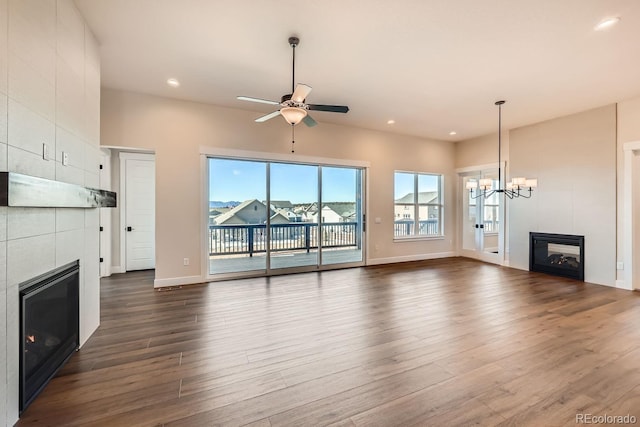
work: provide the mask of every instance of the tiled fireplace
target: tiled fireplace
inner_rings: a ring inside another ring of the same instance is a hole
[[[72,0],[33,1],[0,0],[0,172],[16,173],[99,189],[100,139],[100,64],[98,44]],[[20,283],[79,259],[79,337],[81,346],[99,325],[99,209],[47,207],[15,207],[0,205],[0,426],[14,425],[19,416],[20,336]]]

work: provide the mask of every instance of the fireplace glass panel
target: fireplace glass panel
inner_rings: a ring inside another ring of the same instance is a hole
[[[53,272],[45,277],[41,277],[21,286],[20,294],[21,300],[21,368],[20,411],[24,410],[79,345],[79,284],[78,265],[76,261],[73,266]]]
[[[547,253],[546,264],[553,265],[563,268],[578,268],[580,261],[580,247],[572,245],[548,243],[547,248]]]

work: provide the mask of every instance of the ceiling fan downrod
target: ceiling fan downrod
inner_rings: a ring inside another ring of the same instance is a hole
[[[291,36],[293,37],[289,37],[288,41],[290,45],[292,48],[292,87],[291,91],[292,95],[295,90],[295,49],[299,43],[299,38],[297,37]]]

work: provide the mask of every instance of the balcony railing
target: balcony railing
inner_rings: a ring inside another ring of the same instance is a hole
[[[394,223],[394,236],[397,237],[412,236],[416,235],[421,236],[437,236],[441,235],[438,219],[419,220],[419,232],[415,233],[415,220],[396,220]]]
[[[266,252],[267,238],[266,224],[256,224],[252,225],[209,225],[210,256],[238,254],[247,254],[251,256],[255,253]],[[286,224],[270,224],[270,251],[275,252],[280,251],[303,250],[309,251],[318,248],[318,223],[288,223]],[[360,243],[359,234],[359,224],[355,222],[342,222],[338,223],[323,223],[321,229],[321,244],[323,248],[358,247]]]

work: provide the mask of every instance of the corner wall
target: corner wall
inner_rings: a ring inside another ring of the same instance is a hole
[[[201,276],[201,188],[200,146],[290,155],[291,129],[279,118],[260,124],[253,122],[259,113],[102,88],[102,128],[101,143],[106,146],[129,147],[151,150],[156,153],[156,280]],[[321,123],[315,128],[296,127],[296,155],[364,161],[370,162],[368,181],[368,257],[371,262],[387,262],[453,255],[455,238],[455,201],[454,144],[351,127],[332,125],[324,122],[325,113],[317,113],[314,117]],[[402,242],[393,242],[393,170],[443,173],[445,186],[445,239]],[[193,259],[190,266],[183,266],[183,258]],[[374,218],[380,218],[381,223],[376,224]]]
[[[617,177],[618,183],[617,189],[619,197],[617,206],[618,210],[617,229],[618,244],[617,249],[617,261],[623,262],[623,270],[616,271],[619,285],[631,290],[633,283],[625,283],[625,270],[632,266],[625,265],[625,252],[624,241],[629,233],[634,233],[632,244],[634,255],[640,251],[640,229],[629,230],[624,221],[625,174],[624,153],[623,146],[627,143],[640,141],[640,97],[619,102],[617,108],[617,163],[618,173]],[[634,219],[638,217],[640,196],[637,184],[632,186],[636,192],[632,197]],[[633,270],[634,282],[637,283],[640,276],[640,261],[635,255]],[[633,174],[637,174],[640,170],[639,159],[635,155]]]
[[[100,67],[97,43],[72,0],[0,0],[0,171],[16,172],[95,187],[99,185],[99,149]],[[83,344],[99,325],[99,215],[97,209],[76,209],[8,208],[0,208],[0,425],[12,426],[18,420],[18,364],[19,350],[18,287],[20,282],[80,258],[80,339]],[[62,166],[62,151],[69,154],[69,165]],[[43,159],[42,142],[48,145],[48,159]]]
[[[624,119],[616,117],[615,104],[511,130],[503,130],[503,159],[507,160],[507,179],[516,176],[525,176],[538,179],[538,186],[531,199],[507,200],[506,231],[509,266],[527,270],[529,257],[529,231],[585,235],[585,281],[612,286],[616,285],[616,244],[620,253],[621,231],[616,229],[617,205],[621,205],[621,190],[616,196],[616,174],[620,180],[622,168],[620,159],[616,160],[616,151],[622,152],[620,136],[616,142],[616,130],[627,139],[635,137],[640,141],[640,126],[635,125],[640,114],[640,99],[630,101],[623,107]],[[497,158],[496,134],[456,143],[456,167],[460,168],[495,162]],[[624,132],[619,131],[624,121]],[[494,153],[492,157],[487,157],[487,153]]]
[[[529,252],[529,232],[540,232],[585,235],[585,281],[615,287],[616,271],[616,107],[614,104],[591,110],[516,129],[510,130],[510,175],[538,178],[538,188],[531,199],[518,203],[511,203],[509,217],[510,245],[510,266],[528,270]]]

